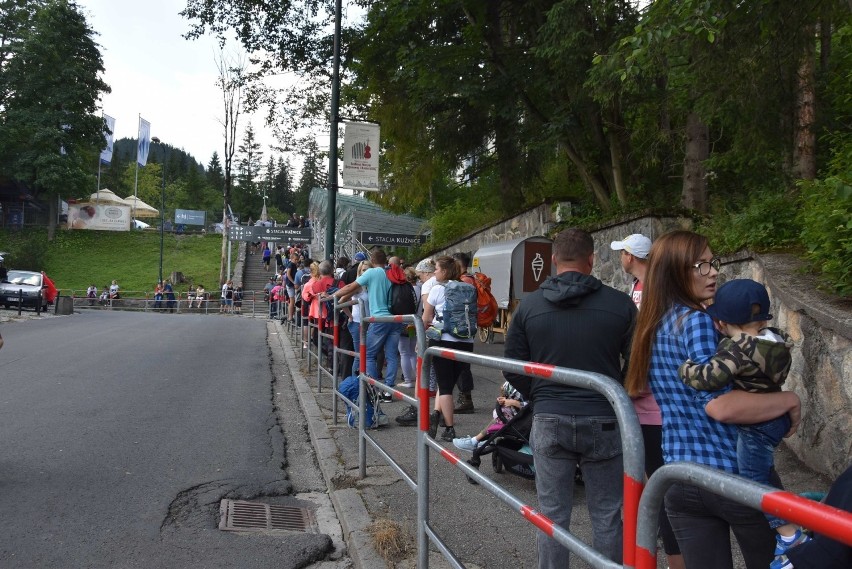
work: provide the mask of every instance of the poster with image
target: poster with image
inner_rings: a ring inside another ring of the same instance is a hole
[[[103,204],[69,204],[68,217],[68,229],[76,229],[122,231],[130,231],[131,223],[131,207]]]

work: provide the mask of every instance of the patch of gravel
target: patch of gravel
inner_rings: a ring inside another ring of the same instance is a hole
[[[47,318],[53,318],[60,317],[54,314],[51,307],[48,311],[37,314],[34,310],[28,309],[22,310],[19,316],[17,309],[6,309],[0,308],[0,323],[5,323],[23,321]]]

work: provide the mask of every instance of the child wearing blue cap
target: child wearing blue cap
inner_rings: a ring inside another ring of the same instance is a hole
[[[780,391],[790,369],[792,343],[788,335],[779,329],[768,327],[770,302],[767,291],[761,283],[748,279],[735,279],[727,282],[718,289],[713,304],[705,310],[719,325],[719,329],[725,336],[719,343],[716,355],[704,364],[697,364],[688,359],[679,369],[681,379],[696,390],[711,391],[731,387],[755,393],[767,393]],[[738,425],[737,456],[739,474],[754,481],[769,485],[774,451],[791,427],[790,417],[786,414],[768,421],[749,425]],[[810,539],[798,527],[773,516],[767,516],[771,526],[778,532],[775,558],[769,569],[786,569],[792,567],[785,554],[788,549]]]

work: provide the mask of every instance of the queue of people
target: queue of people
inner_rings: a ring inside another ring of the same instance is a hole
[[[781,439],[794,433],[801,418],[801,404],[796,393],[781,390],[790,366],[790,340],[782,330],[768,326],[772,319],[769,297],[762,284],[741,278],[717,287],[720,264],[705,237],[688,231],[673,231],[654,241],[637,234],[609,244],[632,281],[627,295],[593,278],[594,244],[591,235],[577,228],[560,232],[552,247],[557,274],[519,302],[506,338],[505,357],[600,373],[622,381],[635,406],[645,444],[647,476],[668,462],[687,461],[744,476],[761,483],[781,485],[771,458]],[[621,562],[623,470],[620,429],[609,401],[595,391],[564,386],[539,378],[506,373],[506,380],[516,396],[509,405],[531,405],[534,418],[530,437],[540,512],[564,527],[569,527],[573,505],[572,487],[577,467],[583,472],[595,548],[614,561]],[[686,483],[677,483],[668,491],[658,523],[668,566],[672,569],[733,568],[730,535],[738,541],[747,569],[817,567],[796,552],[811,546],[811,538],[802,528]],[[389,281],[385,274],[396,261],[374,248],[368,264],[358,259],[338,276],[354,268],[354,280],[324,296],[322,284],[303,298],[349,300],[360,294],[370,315],[387,315]],[[429,430],[434,439],[443,425],[441,438],[466,451],[475,450],[487,431],[468,437],[456,436],[454,390],[467,370],[454,359],[435,358],[431,381],[437,392]],[[391,387],[408,387],[407,375],[396,385],[400,354],[407,354],[404,324],[374,322],[367,327],[367,374]],[[420,263],[409,274],[412,283],[419,284],[422,303],[418,311],[427,327],[442,314],[446,284],[461,280],[464,264],[450,256]],[[565,567],[569,552],[543,532],[538,534],[539,567]],[[473,343],[444,333],[429,343],[458,350],[473,350]],[[353,340],[359,337],[360,307],[347,326]],[[416,410],[412,407],[396,419],[402,425],[416,424]],[[330,262],[317,279],[332,278]],[[834,495],[852,495],[846,482]]]

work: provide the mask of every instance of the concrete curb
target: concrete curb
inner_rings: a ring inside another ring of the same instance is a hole
[[[272,323],[279,338],[278,344],[270,343],[273,349],[277,348],[282,351],[282,360],[286,363],[295,387],[300,405],[305,416],[309,434],[326,487],[342,529],[349,556],[357,569],[374,569],[388,565],[374,548],[368,529],[372,522],[359,490],[350,488],[335,490],[335,481],[344,478],[345,468],[335,440],[331,434],[324,415],[309,384],[299,368],[299,361],[287,331],[277,320]]]

